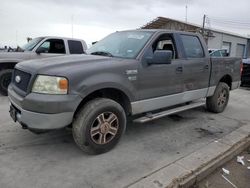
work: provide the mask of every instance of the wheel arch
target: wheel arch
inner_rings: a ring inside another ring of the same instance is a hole
[[[231,91],[232,85],[232,77],[228,74],[226,75],[224,75],[219,81],[219,82],[223,82],[227,84],[229,87]]]
[[[88,93],[83,99],[78,106],[75,111],[74,116],[75,118],[75,116],[78,112],[87,102],[96,98],[106,98],[111,99],[115,101],[121,105],[124,109],[125,113],[128,115],[132,113],[131,100],[127,93],[123,91],[120,89],[112,87],[108,87],[106,88],[101,88]]]
[[[19,62],[0,62],[0,71],[6,69],[14,69],[15,65]]]

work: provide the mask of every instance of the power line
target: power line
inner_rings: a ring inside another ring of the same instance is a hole
[[[235,19],[231,19],[219,17],[213,17],[209,16],[210,19],[220,21],[231,22],[235,23],[250,24],[250,21],[239,20]]]
[[[228,27],[240,29],[250,29],[250,22],[239,21],[226,19],[224,18],[207,17],[206,18],[206,23],[209,23],[209,27],[211,27],[211,23],[215,23],[216,25],[219,24],[223,26]]]
[[[226,21],[218,20],[208,19],[212,21],[212,22],[225,24],[232,25],[246,26],[250,26],[250,23],[244,23],[236,22],[232,22]]]

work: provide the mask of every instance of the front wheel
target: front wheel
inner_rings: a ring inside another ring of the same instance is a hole
[[[112,149],[119,141],[126,128],[126,116],[124,110],[121,105],[114,101],[109,99],[102,98],[98,98],[90,101],[85,105],[83,107],[77,114],[75,119],[73,123],[73,137],[77,145],[84,151],[91,154],[99,154],[104,153]]]
[[[0,73],[0,93],[5,96],[9,95],[8,94],[8,85],[10,84],[12,75],[12,70],[10,69],[3,69],[5,70],[1,70]]]
[[[208,110],[212,112],[217,113],[223,112],[227,105],[229,100],[229,87],[226,83],[222,82],[220,82],[216,88],[216,89],[213,96],[207,98],[206,101],[206,105]]]

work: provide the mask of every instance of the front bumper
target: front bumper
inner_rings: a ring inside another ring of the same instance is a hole
[[[73,95],[72,96],[68,95],[63,97],[61,96],[55,96],[35,94],[33,92],[30,97],[28,94],[26,97],[22,97],[15,92],[11,86],[10,86],[8,90],[10,104],[12,109],[11,114],[12,118],[18,122],[23,126],[29,129],[38,130],[48,130],[59,129],[67,126],[72,123],[75,110],[80,102],[80,97]],[[14,110],[14,114],[15,118],[13,118],[13,108]],[[45,100],[47,97],[47,101]]]

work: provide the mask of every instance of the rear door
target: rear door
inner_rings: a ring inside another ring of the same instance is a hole
[[[84,50],[82,43],[82,42],[74,40],[68,40],[69,52],[71,54],[81,54],[85,53]]]
[[[192,93],[193,97],[191,98],[196,98],[205,97],[207,93],[207,89],[209,85],[210,71],[211,68],[210,63],[210,57],[206,55],[205,50],[207,50],[202,47],[206,44],[203,44],[198,36],[190,34],[191,35],[185,34],[180,34],[180,39],[182,42],[183,50],[185,58],[185,61],[183,61],[183,75],[182,73],[183,79],[183,92],[190,91],[195,91],[193,92]]]

